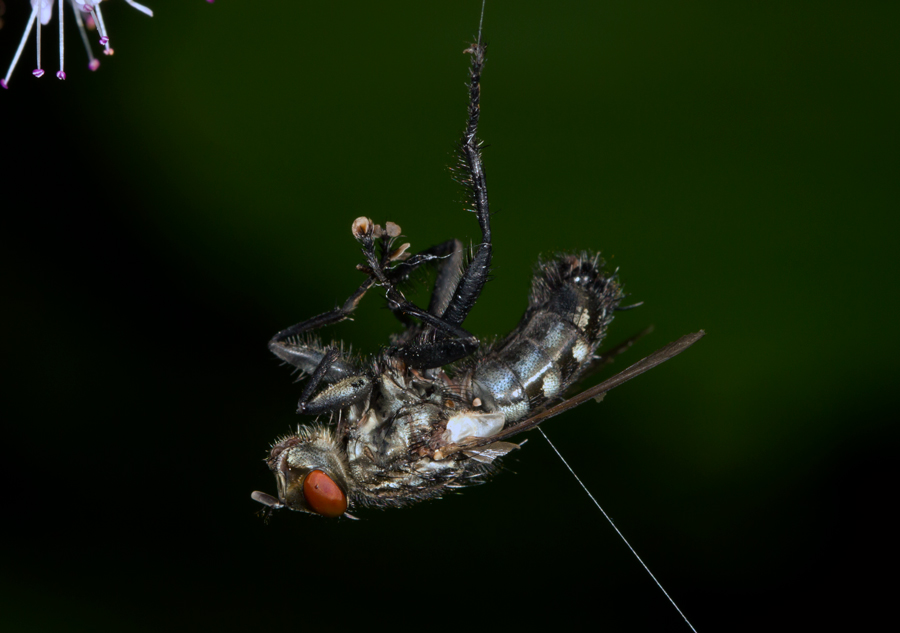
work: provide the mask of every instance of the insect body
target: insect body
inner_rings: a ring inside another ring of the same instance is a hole
[[[566,392],[589,370],[606,363],[628,343],[600,357],[596,352],[624,294],[615,276],[606,275],[597,254],[564,255],[538,265],[527,310],[518,327],[497,345],[485,345],[462,327],[488,277],[492,255],[489,203],[477,132],[480,113],[480,81],[486,47],[479,41],[466,51],[471,55],[468,119],[459,148],[458,175],[468,194],[483,237],[465,266],[460,242],[454,239],[411,256],[406,243],[395,248],[401,227],[388,221],[383,228],[364,217],[354,220],[351,231],[361,246],[366,262],[358,267],[367,278],[342,306],[277,333],[268,345],[273,354],[310,376],[298,404],[298,413],[329,416],[329,423],[308,425],[273,445],[267,462],[277,479],[278,497],[255,491],[252,498],[274,509],[282,507],[337,518],[354,506],[396,507],[439,496],[449,490],[480,482],[495,469],[495,460],[518,447],[507,439],[608,390],[674,356],[702,336],[702,332],[682,338],[604,382],[565,401]],[[408,328],[377,355],[362,363],[343,356],[336,346],[325,347],[310,335],[315,329],[347,319],[367,291],[377,286],[385,292],[389,307]],[[426,264],[437,265],[437,279],[427,310],[409,302],[398,288],[416,270]]]

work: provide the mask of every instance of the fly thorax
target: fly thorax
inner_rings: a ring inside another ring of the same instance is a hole
[[[403,409],[415,405],[421,401],[420,395],[414,390],[409,388],[408,376],[399,371],[393,371],[380,377],[378,388],[378,398],[374,404],[379,410],[380,415],[386,419],[394,417]]]
[[[370,410],[359,427],[351,432],[347,448],[351,469],[365,480],[371,480],[372,474],[382,470],[394,471],[407,469],[427,452],[429,442],[437,425],[443,425],[444,417],[440,408],[434,404],[425,402],[402,408],[391,418],[382,418],[375,410]]]

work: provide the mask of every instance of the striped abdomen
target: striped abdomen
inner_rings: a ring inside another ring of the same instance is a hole
[[[590,363],[622,297],[622,292],[615,279],[605,277],[599,265],[599,257],[583,254],[579,256],[565,256],[545,264],[540,264],[534,280],[528,309],[518,327],[496,348],[485,356],[475,368],[472,379],[474,396],[480,398],[488,411],[503,411],[507,424],[524,418],[558,396],[562,396]]]

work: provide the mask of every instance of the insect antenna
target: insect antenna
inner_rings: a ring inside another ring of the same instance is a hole
[[[594,504],[600,511],[642,566],[694,633],[697,633],[696,630],[672,598],[663,587],[618,528],[593,495],[565,459],[540,426],[536,428],[541,434],[562,462],[586,493]]]

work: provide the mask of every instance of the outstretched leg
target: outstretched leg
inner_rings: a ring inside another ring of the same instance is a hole
[[[390,240],[383,237],[388,229],[383,229],[362,216],[354,222],[353,233],[361,245],[368,264],[361,268],[385,290],[388,305],[393,311],[419,319],[427,326],[425,336],[426,342],[402,344],[394,348],[394,355],[404,360],[409,366],[422,369],[436,367],[455,361],[474,352],[478,345],[478,339],[456,324],[450,323],[408,301],[396,287],[394,279],[399,278],[403,266],[411,264],[421,256],[416,256],[399,265],[388,268],[405,247],[393,251]],[[381,256],[376,253],[376,237],[382,239]],[[435,254],[415,263],[423,263],[428,259],[436,259]],[[432,332],[441,337],[434,341]],[[391,239],[397,235],[388,234]],[[395,233],[399,234],[398,226]]]
[[[370,277],[339,307],[278,332],[269,342],[269,349],[279,358],[309,374],[320,373],[319,379],[327,383],[333,383],[357,374],[359,370],[351,363],[338,357],[325,360],[327,351],[318,345],[311,344],[302,336],[323,327],[341,322],[349,318],[365,294],[378,281],[378,277],[371,268],[367,268]],[[396,264],[386,271],[383,267],[391,262],[391,238],[397,236],[382,236],[385,253],[381,260],[375,259],[378,268],[390,288],[407,280],[414,271],[424,264],[437,261],[441,263],[429,313],[437,316],[449,300],[448,284],[455,281],[462,257],[461,246],[459,240],[451,240],[428,249]],[[374,256],[374,239],[365,250],[367,244],[363,244],[367,259]],[[395,315],[405,318],[407,314],[417,313],[394,308]],[[400,229],[394,225],[398,235]]]
[[[467,190],[482,232],[482,241],[479,245],[472,260],[460,280],[450,302],[442,316],[444,321],[457,326],[462,324],[478,298],[489,275],[492,256],[489,203],[481,153],[481,143],[476,136],[480,116],[481,76],[485,61],[486,46],[481,42],[481,33],[479,29],[478,42],[465,52],[471,54],[468,117],[466,128],[459,149],[459,165],[464,174],[461,181]]]
[[[364,295],[374,284],[375,280],[369,277],[343,305],[331,311],[319,315],[278,332],[270,341],[268,345],[271,352],[284,361],[312,375],[322,362],[326,354],[324,350],[305,341],[301,336],[319,328],[346,320],[355,309]],[[342,359],[335,359],[327,365],[327,372],[320,377],[327,382],[332,383],[357,373],[357,369],[350,363]]]
[[[480,80],[485,60],[485,49],[479,28],[478,41],[467,51],[472,57],[470,72],[468,118],[459,151],[459,161],[464,174],[460,182],[467,188],[482,234],[482,241],[478,246],[472,260],[456,282],[456,274],[462,254],[457,255],[456,241],[449,242],[402,261],[407,244],[391,251],[392,239],[400,233],[395,224],[382,229],[365,218],[358,218],[353,225],[353,234],[362,245],[368,265],[361,268],[370,276],[351,297],[340,307],[279,332],[269,343],[270,350],[284,360],[309,373],[317,373],[320,380],[333,383],[354,374],[354,368],[348,363],[326,357],[325,351],[300,342],[296,337],[324,326],[338,323],[348,318],[366,292],[376,283],[385,288],[389,306],[401,320],[411,317],[417,318],[426,326],[424,334],[415,342],[398,346],[394,353],[412,367],[421,368],[439,367],[469,355],[477,349],[479,340],[461,326],[477,300],[488,278],[492,254],[489,205],[477,131],[480,114]],[[407,300],[395,286],[421,264],[449,256],[453,259],[441,268],[429,308],[426,312]],[[375,252],[375,237],[382,239],[382,253],[380,257]]]
[[[478,340],[461,326],[477,300],[488,278],[492,254],[489,207],[486,183],[481,156],[481,144],[477,137],[477,129],[480,116],[480,80],[485,60],[485,48],[479,31],[478,41],[467,51],[472,57],[470,72],[468,117],[465,131],[459,147],[459,160],[463,175],[461,182],[467,189],[482,232],[482,239],[470,263],[457,281],[454,268],[448,265],[441,271],[428,312],[407,301],[390,281],[388,273],[384,269],[390,258],[383,255],[380,262],[375,253],[371,222],[361,217],[353,232],[362,245],[368,264],[366,269],[386,290],[389,307],[396,312],[417,318],[425,324],[424,334],[414,342],[398,346],[393,353],[412,367],[425,369],[442,366],[467,356],[477,350]]]

